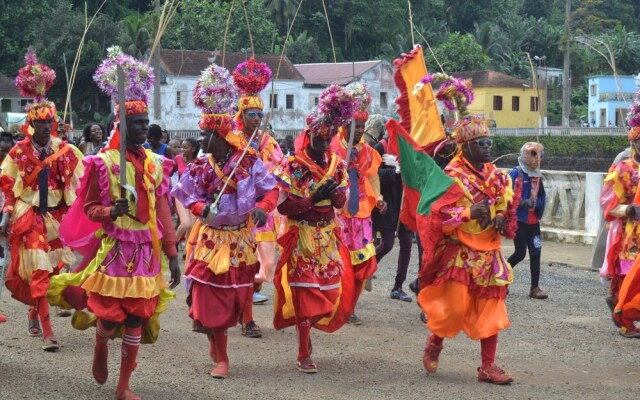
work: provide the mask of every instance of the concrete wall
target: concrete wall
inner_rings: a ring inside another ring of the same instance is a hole
[[[602,213],[599,202],[601,189],[605,175],[604,173],[564,171],[553,171],[543,170],[543,180],[547,198],[546,207],[541,223],[542,237],[548,240],[571,243],[593,244],[603,223]]]

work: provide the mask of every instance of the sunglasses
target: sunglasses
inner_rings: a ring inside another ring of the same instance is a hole
[[[251,111],[246,113],[248,117],[252,119],[257,117],[259,118],[263,118],[264,116],[263,112],[259,112]]]
[[[480,138],[475,140],[475,142],[481,147],[491,147],[493,142],[492,139],[488,138]]]

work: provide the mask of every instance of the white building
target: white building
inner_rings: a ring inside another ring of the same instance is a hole
[[[24,112],[25,106],[30,99],[20,94],[18,88],[16,87],[15,80],[4,75],[0,74],[0,126],[7,131],[9,125],[16,124],[22,124],[26,122],[25,114]]]
[[[302,96],[302,107],[304,117],[310,113],[317,103],[319,97],[324,88],[332,84],[346,85],[354,81],[361,81],[367,84],[372,96],[372,102],[369,108],[369,114],[382,114],[386,116],[390,116],[395,113],[397,108],[394,101],[400,95],[393,79],[394,68],[389,62],[381,60],[373,61],[330,63],[294,64],[304,78],[304,86]],[[296,128],[300,129],[304,127],[304,118],[296,121]]]
[[[372,103],[369,110],[370,114],[377,113],[389,116],[395,112],[396,108],[394,101],[399,94],[393,79],[394,67],[387,61],[374,61],[335,63],[301,64],[294,65],[285,57],[281,59],[279,55],[256,54],[256,60],[267,63],[272,72],[272,83],[260,94],[265,104],[266,122],[270,124],[276,136],[296,135],[304,129],[306,116],[315,108],[319,97],[324,88],[333,83],[345,85],[355,80],[365,81],[372,95]],[[153,90],[150,96],[150,116],[153,123],[157,123],[174,134],[181,131],[197,131],[200,109],[195,106],[192,97],[194,88],[201,71],[214,62],[219,65],[223,62],[220,52],[177,50],[161,50],[161,73],[156,75],[161,83],[161,113],[159,119],[154,118],[153,101]],[[223,65],[231,71],[249,55],[243,53],[226,53]]]
[[[152,89],[149,100],[151,120],[171,132],[182,131],[197,131],[200,109],[193,103],[193,91],[201,72],[212,63],[222,65],[222,56],[220,52],[180,50],[162,50],[160,55],[161,61],[161,72],[155,76],[161,80],[161,111],[159,119],[154,118],[153,102],[154,94]],[[265,112],[270,109],[269,94],[274,93],[275,110],[273,118],[266,117],[274,130],[285,130],[297,127],[289,120],[298,116],[299,94],[303,86],[303,78],[290,61],[284,56],[281,60],[279,55],[256,54],[256,60],[267,64],[272,71],[272,83],[260,94],[265,103]],[[240,63],[246,60],[248,55],[244,53],[226,53],[224,59],[224,67],[231,72]],[[278,67],[280,63],[279,74]]]

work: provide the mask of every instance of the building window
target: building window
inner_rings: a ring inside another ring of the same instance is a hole
[[[27,99],[21,99],[20,104],[21,107],[25,107],[27,105],[28,101]]]
[[[499,111],[503,109],[503,105],[502,100],[503,100],[502,96],[493,96],[493,110]]]
[[[2,99],[1,104],[0,112],[10,112],[12,111],[11,106],[11,100],[9,99]]]
[[[512,111],[519,111],[519,96],[513,96],[512,99]]]
[[[286,97],[286,109],[293,109],[294,107],[294,95],[292,94],[287,94]]]
[[[538,97],[533,97],[533,95],[530,99],[530,111],[535,112],[539,111],[539,101]]]
[[[176,94],[176,106],[179,107],[185,107],[186,105],[187,95],[186,97],[186,92],[182,91],[177,91]]]
[[[388,108],[387,93],[385,92],[380,92],[380,107],[385,109]]]
[[[270,105],[269,107],[273,109],[277,109],[278,107],[278,98],[277,94],[271,94],[270,97]]]
[[[590,96],[596,96],[597,88],[596,90],[596,86],[597,85],[594,84],[590,85]]]

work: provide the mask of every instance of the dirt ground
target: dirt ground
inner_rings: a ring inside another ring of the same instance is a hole
[[[427,376],[420,360],[428,331],[418,318],[419,312],[415,302],[407,303],[389,299],[397,254],[395,250],[382,261],[371,292],[363,294],[356,312],[365,323],[361,326],[346,326],[333,335],[313,331],[314,357],[321,371],[315,375],[303,375],[294,368],[297,347],[294,329],[275,332],[271,325],[273,287],[267,284],[262,292],[270,297],[268,304],[254,307],[256,320],[263,327],[263,339],[251,339],[241,336],[239,327],[229,331],[230,378],[216,381],[207,374],[213,366],[207,355],[207,341],[203,335],[191,332],[183,287],[177,289],[177,298],[162,317],[162,331],[157,344],[142,346],[131,388],[145,399],[427,399],[627,399],[637,395],[640,374],[639,341],[619,336],[611,321],[604,300],[607,291],[593,271],[560,264],[568,257],[585,266],[591,248],[566,245],[542,247],[545,261],[540,286],[551,295],[546,301],[528,299],[529,276],[527,260],[516,268],[516,281],[507,300],[512,326],[499,336],[497,363],[513,375],[515,381],[511,386],[500,387],[476,381],[476,369],[480,362],[480,345],[461,335],[445,342],[439,369],[435,375]],[[59,353],[46,353],[40,349],[40,339],[27,337],[27,308],[8,297],[6,289],[0,300],[0,309],[10,320],[0,326],[0,399],[109,399],[114,397],[119,367],[119,340],[110,343],[110,376],[104,387],[94,383],[90,372],[95,330],[74,331],[68,318],[52,317],[55,332],[64,345]],[[408,276],[415,276],[417,263],[415,252]]]

